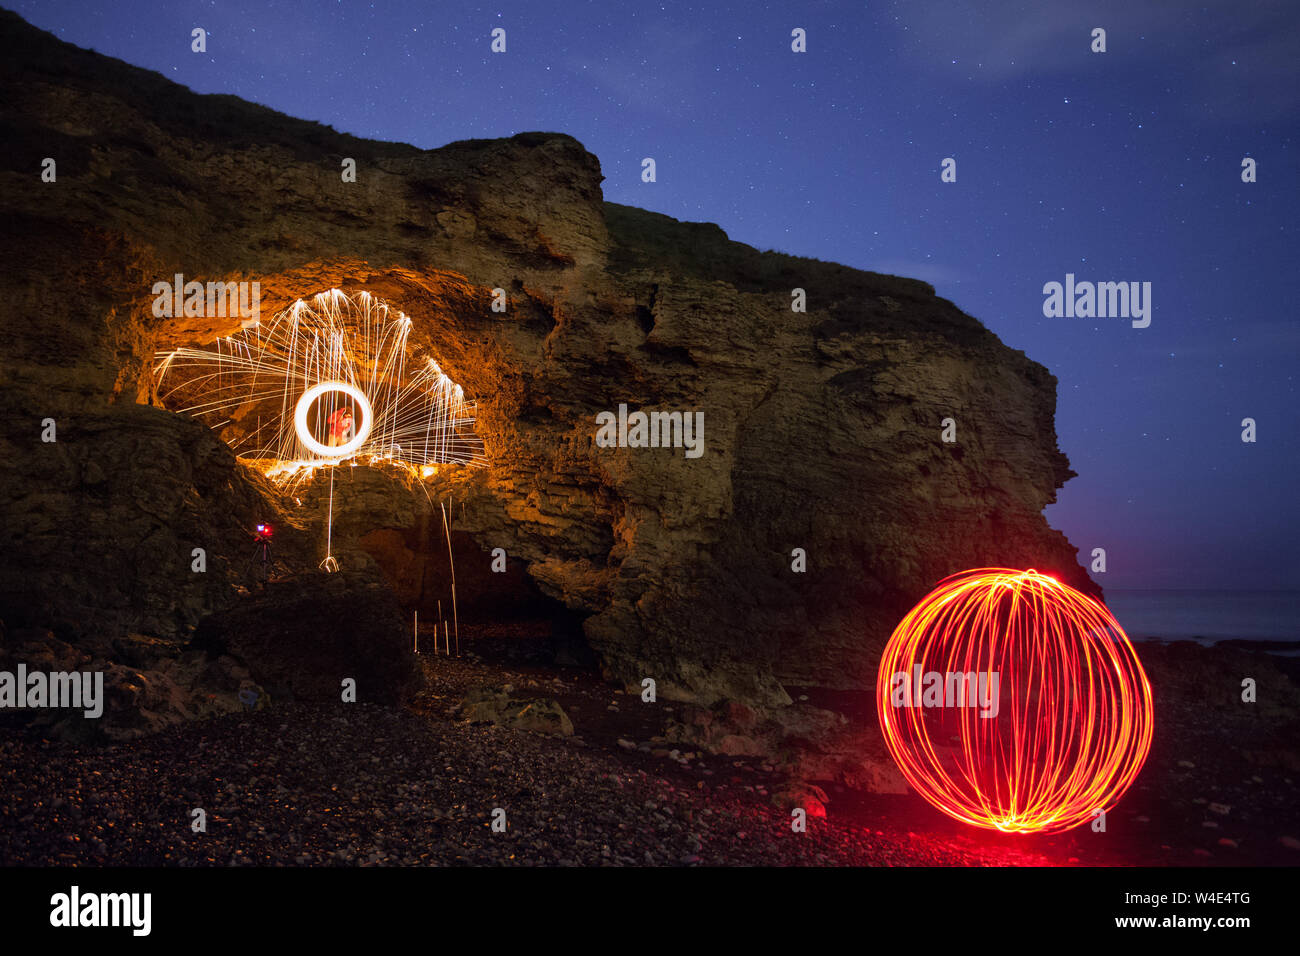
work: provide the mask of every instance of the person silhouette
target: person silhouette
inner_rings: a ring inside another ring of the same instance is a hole
[[[327,419],[328,436],[327,443],[328,447],[335,447],[343,445],[352,439],[354,432],[354,415],[352,406],[344,406],[331,413]]]

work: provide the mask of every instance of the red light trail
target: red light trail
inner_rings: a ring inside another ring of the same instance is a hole
[[[1099,809],[1110,809],[1137,776],[1148,754],[1153,733],[1152,690],[1130,640],[1104,605],[1046,575],[1034,571],[988,568],[962,572],[943,581],[901,620],[884,650],[876,687],[877,714],[887,746],[907,781],[929,802],[949,816],[975,826],[1019,833],[1063,831],[1091,820]]]

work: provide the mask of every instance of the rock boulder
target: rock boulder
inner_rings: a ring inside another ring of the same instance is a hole
[[[316,571],[273,582],[229,608],[203,619],[195,630],[192,646],[214,656],[229,655],[243,662],[273,699],[338,703],[342,698],[342,682],[350,677],[356,683],[356,701],[399,705],[407,701],[423,686],[423,674],[414,653],[411,629],[387,585],[371,576],[347,571],[330,574]]]

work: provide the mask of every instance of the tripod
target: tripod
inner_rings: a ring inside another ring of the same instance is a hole
[[[245,570],[245,576],[256,561],[260,558],[262,569],[261,579],[264,586],[269,580],[269,568],[272,560],[271,555],[270,535],[260,532],[255,537],[254,549]]]

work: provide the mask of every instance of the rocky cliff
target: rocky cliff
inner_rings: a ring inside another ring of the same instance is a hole
[[[542,132],[428,149],[358,139],[227,96],[198,96],[153,73],[68,45],[2,12],[0,203],[3,423],[0,436],[0,510],[5,533],[0,614],[10,627],[47,627],[74,644],[91,629],[184,637],[202,618],[231,604],[243,583],[251,524],[272,514],[286,529],[278,557],[289,570],[313,569],[322,556],[322,477],[285,498],[197,423],[159,406],[149,367],[156,349],[205,344],[238,329],[239,319],[154,318],[152,286],[181,272],[187,279],[260,282],[263,315],[325,289],[366,290],[413,317],[412,335],[477,402],[487,464],[479,469],[445,467],[423,481],[369,468],[341,469],[335,502],[336,551],[345,565],[400,567],[444,545],[437,502],[447,502],[457,538],[474,543],[461,565],[500,547],[542,593],[572,609],[607,675],[631,685],[653,676],[662,695],[709,703],[724,697],[771,704],[789,701],[784,685],[868,686],[881,646],[901,614],[942,576],[976,565],[1034,566],[1092,590],[1071,546],[1041,515],[1071,472],[1054,436],[1055,377],[920,282],[745,247],[719,229],[602,201],[600,162],[569,135]],[[597,447],[596,415],[620,407],[703,413],[705,454],[688,459],[681,449]],[[210,568],[201,581],[190,566],[192,547],[205,547]],[[494,575],[465,573],[479,591],[490,606]],[[956,420],[956,443],[940,441],[942,419]],[[806,290],[807,312],[791,311],[792,289]],[[57,182],[41,181],[44,158],[57,161]],[[356,183],[341,181],[343,159],[356,160]],[[44,419],[57,422],[57,442],[42,442]],[[495,288],[509,297],[505,313],[490,309]],[[806,553],[806,572],[792,570],[793,549]]]

